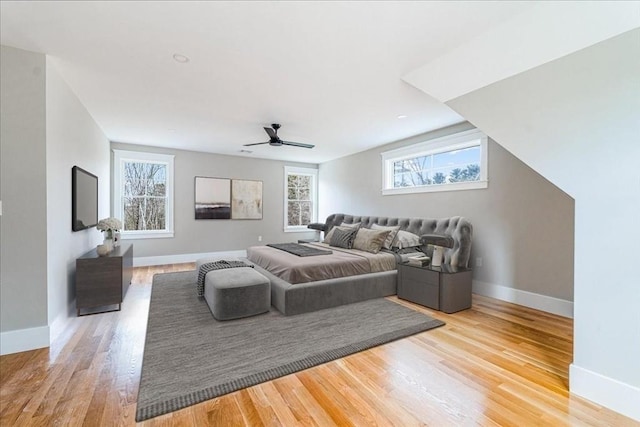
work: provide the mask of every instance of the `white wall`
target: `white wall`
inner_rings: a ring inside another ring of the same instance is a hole
[[[53,338],[64,325],[64,320],[71,316],[75,316],[75,259],[94,247],[102,241],[102,235],[95,227],[74,233],[71,228],[71,169],[76,165],[98,176],[99,184],[98,219],[108,217],[110,210],[110,158],[109,141],[82,104],[61,77],[48,57],[46,63],[46,117],[47,201],[47,245],[48,249],[47,270],[48,320]]]
[[[229,251],[244,250],[249,246],[280,242],[294,242],[301,238],[314,237],[314,231],[299,233],[284,233],[284,165],[290,165],[317,168],[317,165],[295,163],[236,156],[219,155],[215,154],[118,143],[112,143],[111,148],[116,149],[142,151],[174,155],[174,194],[174,238],[143,239],[133,240],[135,263],[140,264],[185,261],[191,259],[180,255],[200,254]],[[196,176],[254,180],[263,181],[263,220],[194,220],[194,180]],[[258,242],[258,236],[262,236],[262,242]]]
[[[448,104],[517,156],[575,198],[575,296],[574,359],[570,375],[571,391],[640,420],[640,308],[640,280],[637,273],[640,203],[640,30],[635,30],[453,100]]]
[[[101,235],[94,228],[75,233],[71,231],[71,167],[77,165],[99,176],[99,215],[104,218],[110,214],[109,193],[110,171],[109,142],[85,109],[44,55],[1,45],[1,135],[0,142],[1,166],[0,197],[3,202],[3,211],[0,217],[0,233],[1,261],[0,278],[1,354],[23,351],[47,346],[65,324],[68,317],[74,315],[74,283],[75,259],[101,241]]]
[[[0,222],[0,354],[48,346],[49,332],[47,318],[47,224],[45,126],[45,59],[44,55],[0,45],[0,199],[2,203],[2,214]]]
[[[572,317],[573,285],[573,200],[490,139],[488,146],[489,184],[487,189],[382,196],[381,192],[382,170],[380,153],[393,149],[473,128],[469,123],[463,123],[329,162],[320,165],[320,206],[322,217],[338,212],[359,215],[420,217],[437,218],[459,215],[466,217],[474,227],[471,264],[473,268],[474,292],[504,299]],[[476,264],[476,257],[482,257],[482,267]]]

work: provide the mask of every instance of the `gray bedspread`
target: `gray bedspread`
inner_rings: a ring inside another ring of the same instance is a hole
[[[331,250],[332,254],[315,257],[308,257],[302,258],[295,255],[266,246],[255,246],[247,249],[247,258],[252,262],[260,266],[280,278],[292,284],[306,283],[316,281],[392,270],[396,269],[396,258],[392,253],[384,252],[374,254],[358,250],[337,248],[323,243],[310,243],[304,245]]]

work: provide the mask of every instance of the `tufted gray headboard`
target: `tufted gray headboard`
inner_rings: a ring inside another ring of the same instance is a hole
[[[328,232],[332,227],[344,223],[355,223],[360,222],[362,227],[370,228],[372,224],[376,224],[384,226],[400,226],[400,229],[413,233],[419,236],[427,234],[440,234],[450,236],[454,241],[453,247],[449,249],[445,249],[445,256],[444,263],[449,264],[456,265],[460,267],[467,267],[470,255],[473,230],[472,226],[465,218],[458,216],[439,219],[417,218],[406,218],[363,216],[357,216],[342,214],[332,214],[327,217],[325,224],[325,232]]]

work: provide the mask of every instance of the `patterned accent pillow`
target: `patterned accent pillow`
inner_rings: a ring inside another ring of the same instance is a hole
[[[420,246],[419,236],[409,232],[403,230],[399,230],[394,243],[394,247],[401,249]]]
[[[379,252],[390,232],[390,230],[375,230],[364,228],[357,229],[358,230],[353,243],[353,248],[376,254]]]
[[[372,224],[371,228],[374,230],[389,230],[389,233],[382,246],[386,249],[391,249],[394,241],[398,233],[400,226],[383,226],[376,224]]]
[[[323,243],[330,244],[331,240],[332,235],[333,237],[334,230],[338,229],[345,230],[349,230],[352,228],[350,227],[344,226],[340,225],[342,226],[333,226],[329,232],[325,234],[325,239],[324,237]]]
[[[358,228],[354,228],[343,230],[338,227],[331,237],[330,246],[339,247],[349,249],[351,249],[353,245],[353,242],[358,231]]]

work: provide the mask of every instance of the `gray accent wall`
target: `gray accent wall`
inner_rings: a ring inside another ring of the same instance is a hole
[[[102,238],[95,228],[74,233],[71,229],[71,168],[77,165],[99,176],[99,217],[107,217],[110,210],[109,186],[110,180],[109,141],[84,107],[57,72],[51,57],[1,45],[0,90],[0,195],[3,211],[0,217],[0,327],[3,354],[47,346],[64,327],[68,318],[74,315],[74,277],[76,257],[93,248]]]
[[[46,58],[46,85],[47,195],[47,226],[48,266],[47,270],[49,323],[52,327],[52,336],[59,332],[58,327],[64,325],[60,321],[70,316],[75,316],[75,259],[102,242],[102,235],[95,227],[77,232],[71,231],[71,169],[76,165],[98,176],[99,181],[98,219],[108,217],[110,210],[110,158],[109,141],[83,105],[60,76],[51,57]]]
[[[382,196],[381,192],[382,180],[382,152],[474,128],[470,123],[462,123],[329,162],[320,165],[320,206],[321,218],[336,212],[361,215],[441,218],[457,215],[465,216],[475,227],[471,258],[475,292],[495,285],[568,301],[573,301],[573,256],[574,200],[490,139],[488,145],[489,183],[486,189]],[[482,266],[477,265],[477,258],[482,258]]]
[[[0,221],[0,331],[5,332],[47,326],[47,212],[46,157],[45,60],[44,55],[0,45],[0,199],[2,203],[2,215]]]
[[[466,117],[524,161],[575,198],[575,295],[574,360],[570,374],[571,391],[640,420],[638,408],[640,381],[640,308],[640,280],[637,275],[640,205],[640,28],[465,95],[449,102],[450,106]]]
[[[134,239],[134,257],[153,257],[173,255],[194,254],[238,250],[244,250],[250,246],[281,242],[294,242],[301,238],[314,237],[314,232],[293,233],[284,231],[284,165],[301,167],[318,168],[316,165],[269,160],[162,148],[111,142],[111,149],[149,152],[174,155],[174,238]],[[263,181],[263,220],[195,220],[194,211],[194,180],[196,176],[254,180]],[[262,242],[258,242],[258,236],[262,236]],[[280,147],[268,147],[273,150]]]

